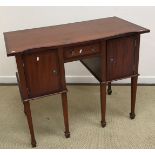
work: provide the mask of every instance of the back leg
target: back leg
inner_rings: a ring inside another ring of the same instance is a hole
[[[112,94],[111,83],[112,82],[108,82],[108,87],[107,91],[108,95],[111,95]]]

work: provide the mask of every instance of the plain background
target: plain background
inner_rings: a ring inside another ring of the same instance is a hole
[[[151,33],[141,35],[140,56],[139,71],[140,75],[139,79],[139,83],[155,83],[155,51],[154,53],[155,47],[155,7],[95,7],[51,7],[2,7],[1,5],[0,10],[0,83],[12,83],[16,82],[15,74],[16,70],[16,65],[14,57],[7,57],[6,52],[3,35],[3,32],[39,27],[53,25],[68,23],[80,21],[89,20],[108,17],[113,16],[117,16],[139,25],[147,28],[151,30]],[[86,70],[80,62],[73,62],[65,64],[67,82],[86,83],[92,83],[97,82],[93,76]],[[129,82],[129,80],[118,81],[121,82]]]

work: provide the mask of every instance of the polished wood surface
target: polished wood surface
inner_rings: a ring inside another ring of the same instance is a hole
[[[131,109],[130,118],[133,119],[135,118],[135,108],[136,98],[137,84],[138,76],[134,76],[136,77],[131,77]]]
[[[26,80],[25,73],[23,65],[24,64],[23,59],[21,54],[18,54],[15,56],[16,60],[17,67],[19,78],[18,79],[19,83],[19,87],[21,91],[21,98],[24,100],[28,98],[29,98],[28,92],[27,89],[27,85]]]
[[[24,102],[24,109],[27,119],[30,133],[31,137],[31,141],[32,147],[36,147],[36,142],[34,132],[32,118],[31,114],[30,105],[29,101],[25,101],[27,102]]]
[[[148,32],[150,30],[116,17],[109,17],[111,18],[98,19],[90,21],[81,22],[70,24],[25,30],[4,33],[5,42],[8,56],[15,55],[18,70],[17,77],[19,87],[21,94],[22,101],[24,105],[24,111],[26,115],[30,131],[32,148],[36,146],[36,142],[34,134],[31,113],[29,100],[36,99],[53,94],[61,93],[65,130],[65,137],[68,138],[70,137],[68,112],[67,91],[66,85],[64,63],[80,60],[84,65],[96,78],[100,84],[101,115],[101,123],[102,127],[106,127],[106,93],[110,94],[112,93],[111,84],[112,81],[131,77],[131,109],[130,118],[135,119],[135,108],[138,73],[139,54],[140,38],[140,34]],[[108,90],[105,89],[108,84]]]
[[[100,46],[99,42],[95,43],[87,43],[83,45],[78,46],[80,45],[69,46],[65,48],[64,49],[64,57],[65,61],[74,60],[76,60],[80,58],[85,58],[85,56],[96,55],[94,54],[100,53]]]
[[[106,83],[100,83],[100,93],[101,107],[101,126],[104,127],[106,126],[106,117],[105,119],[106,111]]]
[[[58,91],[62,90],[61,85],[61,81],[60,79],[64,77],[61,77],[60,70],[58,54],[56,50],[48,50],[41,52],[43,51],[28,54],[24,55],[23,56],[25,72],[25,76],[27,77],[27,83],[29,95],[30,98],[50,94],[54,92],[58,92]]]
[[[103,60],[101,56],[94,57],[92,58],[82,59],[81,61],[84,65],[100,82],[111,81],[121,79],[125,77],[129,77],[133,75],[137,75],[138,73],[138,64],[139,56],[138,52],[139,46],[139,40],[140,36],[138,35],[130,35],[132,36],[120,37],[116,39],[111,39],[106,41],[107,57],[106,61],[105,59],[107,65],[107,69],[106,80],[102,80],[102,76],[106,74],[101,74],[101,66],[102,68],[101,61]]]
[[[53,26],[39,28],[23,30],[3,33],[5,34],[4,35],[7,51],[7,55],[14,55],[20,52],[24,52],[31,49],[47,47],[51,47],[64,46],[72,44],[90,41],[92,40],[105,39],[115,38],[124,35],[128,34],[139,33],[139,34],[149,32],[149,30],[147,29],[119,18],[117,17],[108,17],[110,18],[105,18],[87,21],[68,24]]]
[[[132,36],[117,38],[119,39],[114,39],[107,41],[107,70],[108,70],[107,74],[107,78],[110,82],[111,81],[115,79],[121,79],[119,78],[130,76],[134,74],[134,64],[135,54],[136,38],[137,40],[136,36],[132,35]]]
[[[68,138],[70,137],[69,126],[68,113],[68,106],[67,97],[67,93],[63,93],[61,94],[62,102],[63,112],[64,118],[65,132],[65,137]]]

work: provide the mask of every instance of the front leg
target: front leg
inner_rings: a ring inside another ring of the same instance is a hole
[[[130,118],[133,119],[135,118],[135,106],[136,98],[137,84],[138,76],[134,76],[136,77],[131,77],[131,109]]]
[[[68,138],[70,137],[69,127],[68,114],[68,108],[67,97],[67,93],[66,92],[61,94],[62,100],[63,113],[64,117],[65,131],[65,137]]]
[[[104,127],[106,126],[105,113],[106,115],[106,83],[100,83],[100,91],[101,105],[101,126]]]
[[[32,147],[36,147],[36,142],[34,132],[32,120],[31,112],[30,107],[30,105],[29,101],[24,101],[24,110],[26,114],[29,128],[31,137],[31,143]]]

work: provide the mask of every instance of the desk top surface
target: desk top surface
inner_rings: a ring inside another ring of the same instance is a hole
[[[4,33],[5,42],[8,56],[17,54],[18,53],[23,52],[27,50],[38,48],[49,47],[54,47],[68,45],[76,43],[84,42],[89,41],[101,39],[108,39],[131,33],[144,33],[149,32],[149,30],[140,26],[134,24],[124,20],[117,17],[108,17],[110,18],[105,18],[87,21],[73,23],[60,25],[44,27],[40,28],[29,29],[17,31],[7,32]]]

